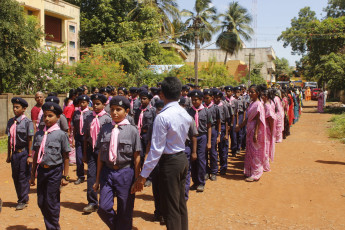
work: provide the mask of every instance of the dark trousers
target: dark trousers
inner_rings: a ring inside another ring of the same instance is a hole
[[[188,169],[186,178],[185,191],[185,196],[186,202],[189,198],[190,183],[191,177],[191,147],[191,143],[185,146],[185,153],[187,157],[188,163]]]
[[[81,140],[76,138],[75,141],[75,145],[76,159],[77,173],[77,177],[80,178],[85,178],[84,165],[83,160],[82,162],[83,154],[83,149],[84,149],[83,145],[83,141],[81,138]]]
[[[145,161],[146,149],[148,142],[147,137],[148,139],[148,134],[146,133],[141,133],[140,138],[141,142],[142,150],[140,154],[141,163],[141,167],[143,167],[144,161]],[[147,179],[148,180],[152,181],[152,176],[151,173]]]
[[[207,134],[202,134],[197,137],[197,160],[195,160],[192,164],[192,172],[191,170],[193,183],[197,185],[205,185],[206,164],[206,156],[207,138]]]
[[[246,149],[246,127],[245,125],[242,129],[242,141],[241,146],[243,150]]]
[[[28,152],[29,151],[25,150],[17,154],[16,152],[12,154],[11,164],[12,172],[12,176],[14,183],[17,195],[18,201],[16,202],[21,203],[27,203],[29,200],[29,196],[28,196],[30,188],[29,179],[30,181],[31,171],[31,164],[29,165],[27,164]]]
[[[243,129],[239,129],[241,130],[238,132],[235,131],[235,128],[237,124],[237,116],[235,116],[234,121],[234,126],[231,132],[232,132],[231,143],[231,149],[232,153],[236,153],[237,150],[238,152],[241,148],[243,136]],[[244,114],[243,113],[239,113],[238,116],[238,122],[240,125],[243,121],[243,118]]]
[[[221,131],[220,142],[218,145],[219,156],[220,164],[220,172],[226,172],[227,168],[228,151],[229,145],[229,140],[224,140],[224,139],[226,132],[226,126],[227,125],[223,124],[221,126]]]
[[[150,175],[151,175],[152,183],[152,191],[154,199],[155,210],[154,213],[156,216],[160,216],[162,215],[160,202],[160,198],[159,181],[159,164],[157,164],[155,168],[153,170]]]
[[[98,201],[97,192],[94,192],[93,187],[94,183],[96,182],[97,170],[97,166],[98,154],[93,151],[92,146],[88,146],[87,153],[88,170],[87,175],[87,196],[88,204],[97,205],[98,205]]]
[[[207,173],[210,174],[217,174],[218,170],[218,160],[217,145],[217,139],[218,133],[214,126],[213,128],[212,126],[211,141],[211,148],[208,152],[207,150],[206,158],[207,168]]]
[[[37,187],[38,205],[41,210],[42,214],[44,218],[45,225],[47,230],[55,230],[60,229],[59,221],[60,209],[60,185],[62,177],[63,166],[61,165],[54,168],[48,168],[46,169],[39,166],[37,172]]]
[[[161,193],[161,202],[163,214],[166,224],[168,230],[188,230],[188,220],[187,207],[185,197],[185,189],[186,177],[188,169],[188,163],[186,155],[184,152],[182,152],[174,155],[163,154],[159,162],[160,167],[160,171],[159,184]]]
[[[100,196],[98,213],[100,217],[103,221],[110,229],[125,230],[131,230],[132,228],[134,203],[135,195],[131,193],[131,186],[134,181],[134,169],[130,167],[124,168],[117,170],[111,169],[104,165],[101,172],[100,179]],[[116,213],[113,208],[115,193],[117,198],[117,208]]]

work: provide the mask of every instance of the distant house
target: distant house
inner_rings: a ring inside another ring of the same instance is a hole
[[[234,76],[237,81],[248,73],[249,69],[249,56],[251,56],[251,69],[254,69],[254,64],[258,64],[263,63],[263,66],[260,71],[264,79],[268,82],[275,82],[275,77],[273,73],[275,70],[275,66],[274,61],[276,57],[275,53],[272,47],[267,47],[263,48],[244,48],[234,55],[228,55],[226,63],[226,66],[229,72],[229,75]],[[220,64],[224,64],[226,54],[224,50],[218,49],[201,49],[199,55],[199,67],[200,67],[207,63],[211,59],[216,59],[216,63]],[[186,64],[190,65],[194,65],[195,51],[191,50],[188,55],[187,59],[185,60]]]
[[[80,56],[79,38],[80,22],[80,8],[76,6],[61,0],[17,0],[24,8],[25,13],[29,15],[33,15],[37,17],[39,24],[44,31],[45,37],[41,43],[41,46],[48,48],[53,46],[61,48],[65,44],[62,61],[71,64],[79,60]]]

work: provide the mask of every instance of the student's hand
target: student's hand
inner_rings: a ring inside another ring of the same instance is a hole
[[[35,185],[35,174],[36,173],[32,172],[31,173],[30,185],[33,186]]]
[[[257,143],[257,134],[254,134],[253,138],[253,142],[256,143]]]
[[[240,127],[237,125],[235,129],[235,132],[239,132],[240,131]]]
[[[207,143],[207,150],[210,150],[211,148],[211,143]]]
[[[95,192],[97,192],[99,188],[99,182],[95,182],[93,186],[94,193]]]
[[[223,139],[223,140],[227,141],[225,140],[228,140],[228,135],[225,135]]]
[[[84,153],[82,159],[83,163],[87,164],[88,163],[87,160],[87,155],[85,154]]]
[[[11,163],[11,156],[8,156],[6,160],[7,163]]]
[[[195,161],[197,158],[197,153],[195,152],[191,154],[191,161]]]
[[[69,180],[68,182],[65,178],[62,178],[61,181],[61,186],[65,186],[69,184]]]
[[[141,192],[143,189],[144,185],[146,181],[146,178],[144,178],[141,176],[139,176],[132,186],[131,189],[131,193],[133,194],[137,192]]]
[[[32,163],[33,163],[33,158],[32,157],[28,157],[27,159],[27,163],[28,165]]]

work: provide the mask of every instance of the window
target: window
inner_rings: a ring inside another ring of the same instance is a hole
[[[75,42],[74,41],[70,41],[69,44],[70,48],[75,48]]]
[[[69,25],[69,32],[74,33],[75,33],[75,26],[71,25]]]
[[[61,19],[46,15],[45,16],[45,26],[46,40],[54,41],[58,42],[62,42],[62,21]]]
[[[75,63],[75,57],[69,57],[69,63],[72,63],[70,64]]]

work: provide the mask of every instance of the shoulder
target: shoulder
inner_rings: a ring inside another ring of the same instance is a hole
[[[33,121],[27,117],[26,117],[22,120],[25,121],[27,123],[29,123]]]

